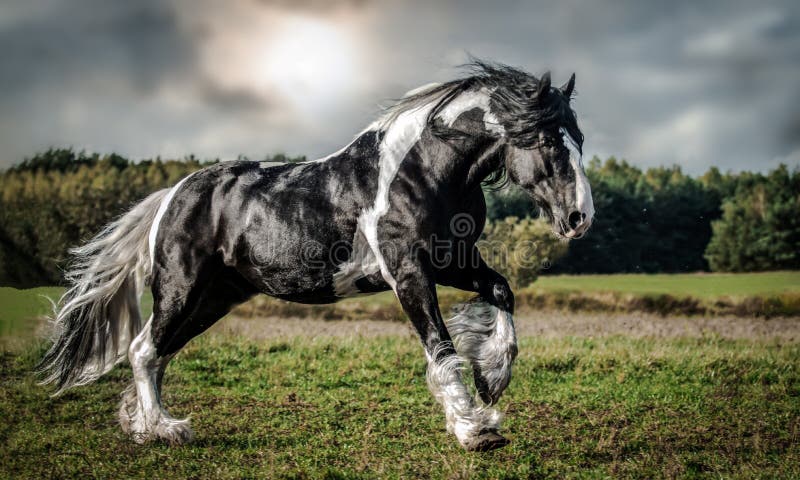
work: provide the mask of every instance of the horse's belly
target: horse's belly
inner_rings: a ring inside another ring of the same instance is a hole
[[[356,248],[347,260],[337,265],[331,265],[331,259],[320,255],[319,251],[313,251],[313,255],[293,255],[288,251],[271,251],[269,255],[250,254],[249,267],[240,269],[247,279],[264,294],[283,299],[303,303],[331,303],[344,298],[386,291],[389,287],[382,277],[378,263],[370,250]]]

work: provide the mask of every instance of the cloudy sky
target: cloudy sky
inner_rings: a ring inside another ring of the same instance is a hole
[[[695,174],[712,165],[735,170],[765,170],[781,163],[800,165],[800,1],[575,1],[540,2],[506,1],[234,0],[222,1],[0,0],[0,169],[50,146],[67,146],[99,152],[115,151],[131,157],[182,157],[190,152],[205,158],[231,159],[241,154],[255,159],[276,151],[319,157],[339,148],[378,114],[380,105],[421,84],[453,78],[468,55],[515,65],[537,74],[552,69],[554,82],[561,83],[576,71],[578,96],[574,104],[586,138],[585,153],[622,157],[639,166],[678,164]]]

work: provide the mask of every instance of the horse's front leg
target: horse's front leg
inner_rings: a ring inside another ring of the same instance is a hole
[[[391,273],[395,281],[395,293],[418,333],[425,348],[428,362],[427,373],[428,387],[437,401],[443,405],[445,411],[447,430],[456,436],[460,444],[467,450],[489,450],[505,446],[509,441],[498,433],[502,415],[494,409],[476,406],[462,378],[463,359],[456,353],[439,309],[432,270],[427,264],[416,259],[400,259]]]
[[[440,275],[440,283],[464,290],[477,292],[480,297],[477,301],[457,306],[453,316],[445,321],[454,340],[457,351],[469,360],[473,368],[475,384],[479,395],[484,402],[490,405],[496,403],[510,382],[512,366],[517,354],[517,343],[512,315],[514,311],[514,296],[505,278],[497,272],[486,265],[482,258],[477,256],[478,261],[475,267],[448,271]]]

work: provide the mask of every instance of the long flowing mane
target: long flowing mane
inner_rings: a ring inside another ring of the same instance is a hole
[[[576,115],[569,105],[569,99],[559,95],[549,95],[542,101],[536,94],[541,80],[526,72],[504,64],[474,60],[462,67],[469,75],[443,83],[425,86],[413,91],[387,108],[384,115],[380,121],[381,125],[388,125],[403,113],[436,102],[427,117],[427,123],[434,128],[435,133],[446,135],[446,130],[437,129],[434,120],[441,111],[459,94],[469,90],[486,89],[490,92],[493,112],[506,131],[510,142],[522,148],[531,148],[539,142],[537,132],[544,129],[555,129],[564,127],[579,146],[583,144],[583,136],[577,125]]]

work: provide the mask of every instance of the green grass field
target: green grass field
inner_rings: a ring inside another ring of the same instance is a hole
[[[499,407],[507,413],[504,431],[513,442],[503,450],[483,454],[465,453],[445,431],[442,412],[429,395],[424,382],[424,358],[417,341],[409,337],[338,340],[285,339],[258,343],[212,335],[199,338],[178,356],[166,374],[164,402],[174,415],[191,415],[197,439],[191,446],[173,448],[157,443],[138,447],[124,436],[114,420],[120,392],[131,379],[128,367],[118,367],[96,384],[77,389],[57,398],[49,398],[47,390],[36,385],[29,372],[39,352],[34,348],[19,356],[6,351],[0,358],[1,385],[0,478],[526,478],[687,477],[798,478],[800,470],[800,346],[752,341],[723,341],[712,338],[660,341],[607,338],[522,339],[513,381]]]
[[[43,287],[23,290],[7,287],[0,287],[0,336],[17,335],[30,335],[38,324],[37,317],[47,314],[53,310],[49,298],[56,302],[64,289],[57,287]]]
[[[30,336],[39,324],[39,318],[52,312],[52,306],[51,301],[56,302],[64,292],[64,288],[58,287],[43,287],[28,289],[17,289],[9,287],[0,287],[0,337],[17,336]],[[144,294],[141,302],[143,313],[149,314],[152,309],[152,297],[149,291]]]
[[[542,276],[533,284],[533,288],[549,291],[572,291],[595,292],[609,291],[638,294],[669,294],[675,296],[690,296],[706,299],[722,297],[735,297],[774,294],[800,291],[800,271],[782,271],[776,272],[737,274],[710,273],[688,274],[626,274],[604,275],[570,275]]]
[[[681,477],[800,478],[800,343],[791,338],[724,340],[706,333],[690,338],[574,337],[544,338],[522,337],[512,382],[499,407],[507,416],[503,431],[513,442],[505,449],[484,454],[465,453],[445,431],[443,413],[425,388],[423,351],[412,336],[331,338],[285,337],[257,341],[231,336],[220,328],[195,340],[176,357],[166,374],[164,403],[175,416],[191,416],[197,439],[192,445],[175,449],[159,443],[137,446],[124,436],[116,423],[117,401],[132,375],[123,364],[96,383],[51,399],[48,389],[37,385],[31,371],[44,346],[33,338],[35,316],[46,312],[50,304],[39,295],[59,296],[61,288],[26,290],[0,289],[0,336],[18,341],[0,341],[0,478],[384,478],[534,478]],[[756,294],[797,287],[797,274],[781,273],[737,276],[632,276],[542,277],[536,288],[597,287],[651,292],[666,289],[698,295]],[[708,277],[717,279],[719,285],[702,285]],[[387,303],[386,295],[368,298]]]

